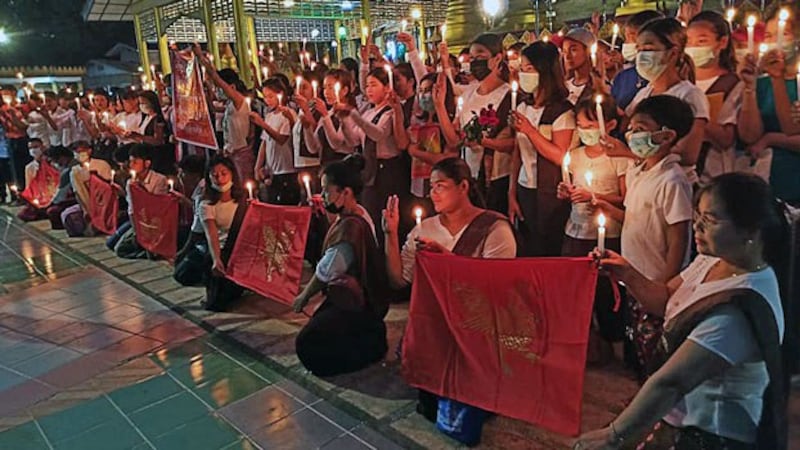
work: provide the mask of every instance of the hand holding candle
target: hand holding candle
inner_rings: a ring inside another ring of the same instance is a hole
[[[606,249],[605,250],[606,224],[606,220],[605,215],[601,213],[598,217],[598,240],[597,247],[602,258],[605,253]]]

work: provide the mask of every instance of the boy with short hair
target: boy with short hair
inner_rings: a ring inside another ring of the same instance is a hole
[[[623,222],[621,238],[622,255],[635,268],[649,279],[666,282],[675,277],[688,262],[690,231],[692,216],[692,189],[688,179],[680,164],[680,155],[672,153],[673,146],[690,132],[694,118],[691,107],[685,102],[675,97],[661,95],[646,98],[635,109],[630,122],[630,130],[626,136],[630,149],[641,162],[626,172],[626,192],[623,211],[599,198],[598,205],[613,218]],[[647,366],[661,334],[661,318],[650,316],[643,310],[636,300],[629,296],[634,344],[640,369]]]

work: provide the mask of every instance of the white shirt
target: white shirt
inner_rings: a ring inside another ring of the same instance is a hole
[[[40,165],[38,161],[34,159],[29,163],[25,167],[25,185],[29,187],[31,183],[36,176],[40,167]]]
[[[751,443],[755,441],[757,426],[763,410],[763,394],[769,382],[768,373],[750,325],[741,310],[732,305],[726,305],[719,308],[700,323],[689,335],[688,339],[727,361],[732,367],[725,369],[721,374],[703,382],[682,398],[665,419],[670,425],[682,427],[694,426],[714,434]],[[711,268],[719,262],[719,258],[699,255],[692,264],[681,273],[682,284],[667,302],[666,323],[674,319],[677,314],[697,302],[713,294],[729,290],[745,288],[754,290],[767,300],[772,310],[781,340],[783,339],[785,325],[776,275],[770,267],[759,271],[719,280],[703,282]]]
[[[247,101],[242,101],[241,107],[237,110],[235,104],[232,100],[228,100],[225,105],[225,109],[222,121],[222,126],[224,142],[224,151],[231,153],[247,147],[247,137],[249,133],[250,121],[249,115],[250,111]]]
[[[361,114],[354,110],[347,116],[343,120],[342,130],[345,135],[347,140],[351,142],[355,140],[359,141],[362,145],[366,144],[367,138],[376,142],[376,153],[378,159],[390,159],[399,156],[401,152],[396,143],[394,136],[394,111],[390,108],[381,115],[377,124],[371,123],[381,110],[385,109],[386,107],[377,108],[371,107]],[[353,123],[357,127],[352,127]]]
[[[88,171],[84,164],[77,164],[70,169],[70,177],[72,188],[81,205],[91,209],[92,203],[87,184],[90,179],[90,172],[96,172],[99,177],[107,180],[111,178],[111,167],[106,161],[94,158],[90,158]]]
[[[576,126],[575,114],[571,109],[563,113],[553,122],[552,126],[544,126],[540,125],[541,120],[545,107],[535,107],[524,103],[517,106],[517,111],[527,117],[533,127],[537,128],[542,135],[548,139],[552,139],[553,132],[565,130],[574,130]],[[538,180],[537,177],[537,170],[538,152],[527,136],[523,133],[516,133],[516,137],[519,148],[522,163],[518,177],[518,183],[522,186],[529,189],[536,189]]]
[[[129,113],[121,112],[114,118],[116,126],[119,126],[128,131],[138,130],[143,120],[144,115],[140,112]],[[122,144],[134,143],[135,141],[119,137],[118,142]]]
[[[282,144],[280,144],[270,136],[266,131],[262,132],[262,141],[265,148],[265,165],[269,172],[274,175],[278,175],[296,172],[294,165],[293,156],[292,123],[281,112],[275,111],[271,111],[265,116],[264,120],[269,126],[279,134],[289,136],[289,138]]]
[[[469,225],[469,223],[453,235],[441,222],[441,217],[437,215],[424,220],[409,233],[401,253],[403,279],[410,284],[413,280],[416,251],[416,240],[420,237],[437,242],[451,252]],[[486,238],[481,253],[470,256],[482,258],[498,258],[502,259],[515,258],[516,254],[516,242],[512,228],[506,221],[500,220],[493,225]]]
[[[626,175],[625,220],[623,224],[621,238],[622,255],[637,270],[650,280],[665,281],[675,275],[666,272],[666,258],[668,249],[667,234],[668,226],[685,221],[688,228],[692,217],[692,189],[687,177],[679,165],[680,155],[670,154],[647,171],[642,164],[631,168]],[[688,258],[688,244],[685,250]]]
[[[27,117],[27,123],[28,125],[27,132],[29,139],[39,138],[45,147],[49,147],[51,144],[51,134],[54,132],[45,118],[38,110],[32,110]]]
[[[570,166],[573,174],[572,181],[575,186],[587,188],[587,181],[585,175],[588,171],[592,173],[592,182],[590,191],[597,195],[620,195],[619,180],[632,165],[633,160],[629,158],[610,157],[605,154],[592,158],[587,155],[584,147],[578,147],[570,152]],[[565,228],[566,235],[576,239],[597,240],[597,230],[596,213],[593,213],[589,202],[571,204],[571,212]],[[613,219],[608,218],[606,225],[606,237],[611,238],[619,238],[621,231],[621,224]]]
[[[691,108],[694,115],[694,119],[704,119],[708,120],[710,116],[708,100],[705,96],[704,91],[689,81],[683,80],[669,88],[664,92],[656,95],[666,95],[678,98],[686,102]],[[652,83],[639,90],[634,98],[625,110],[626,116],[631,117],[636,107],[641,101],[654,95]]]
[[[205,231],[205,224],[207,220],[214,220],[216,224],[220,246],[222,246],[227,238],[230,229],[237,210],[238,204],[233,200],[225,202],[219,201],[215,204],[211,204],[208,200],[202,200],[199,204],[195,215],[199,216],[200,221]]]
[[[703,174],[699,174],[701,184],[705,185],[709,183],[711,179],[717,176],[734,171],[735,159],[735,144],[727,148],[718,148],[715,146],[709,151],[706,157]],[[718,110],[711,108],[712,104],[709,100],[710,112],[710,120],[714,120],[719,126],[736,125],[741,105],[744,84],[740,81],[729,93]],[[707,80],[697,80],[696,84],[703,92],[707,92],[710,87],[717,81],[719,77],[713,77]]]
[[[481,109],[492,105],[493,109],[497,110],[510,89],[507,84],[503,84],[488,94],[480,94],[478,91],[480,84],[476,84],[467,86],[461,96],[465,101],[458,120],[461,130],[473,119],[473,113],[479,116]],[[493,173],[486,176],[491,180],[495,180],[509,175],[511,167],[511,155],[507,153],[495,152],[493,166]],[[473,150],[468,147],[464,147],[465,160],[470,167],[473,178],[477,178],[483,163],[483,157],[484,153],[483,149]],[[505,119],[500,117],[501,122]]]
[[[581,85],[576,85],[573,78],[566,80],[565,84],[569,92],[568,100],[575,106],[586,88],[589,84],[588,82]]]
[[[307,129],[303,124],[302,118],[304,117],[304,113],[301,109],[298,114],[297,119],[292,129],[292,136],[291,140],[293,145],[293,164],[295,168],[315,167],[320,165],[319,146],[314,146],[312,142],[316,140],[313,132]],[[317,154],[316,157],[301,156],[301,146],[304,146],[307,151]]]

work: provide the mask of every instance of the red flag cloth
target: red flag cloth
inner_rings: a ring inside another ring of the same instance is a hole
[[[49,206],[53,199],[57,191],[60,176],[60,172],[46,161],[43,159],[39,161],[39,168],[35,176],[20,195],[24,199],[37,208],[45,208]]]
[[[92,204],[90,210],[91,225],[100,232],[110,235],[116,231],[117,227],[117,220],[119,208],[119,200],[117,194],[109,181],[103,179],[95,173],[91,173],[89,183],[89,193]]]
[[[432,393],[506,416],[526,421],[559,433],[574,435],[579,432],[587,343],[598,271],[588,258],[529,258],[509,260],[470,258],[421,252],[417,256],[408,321],[402,349],[403,373],[409,384]]]
[[[133,224],[137,243],[146,250],[172,261],[177,251],[177,247],[179,212],[179,201],[176,196],[168,194],[153,194],[149,192],[139,183],[131,183],[129,187],[133,213],[131,220]]]
[[[172,73],[173,100],[175,121],[174,132],[177,140],[206,148],[217,149],[218,145],[203,87],[200,71],[200,65],[192,52],[182,52],[170,51],[170,58]]]
[[[311,216],[311,208],[279,206],[252,201],[245,216],[226,269],[228,278],[240,285],[250,289],[266,297],[290,305],[299,292],[303,261]]]

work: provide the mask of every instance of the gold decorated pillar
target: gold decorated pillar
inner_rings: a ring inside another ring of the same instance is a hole
[[[256,71],[260,71],[260,64],[258,52],[258,44],[256,36],[254,16],[247,16],[247,31],[248,63],[251,63],[256,69]],[[251,75],[254,83],[257,83],[258,77],[258,73],[256,73]],[[251,84],[245,80],[245,84],[249,86]]]
[[[658,10],[658,1],[638,0],[628,0],[624,2],[624,6],[620,6],[616,11],[616,15],[617,17],[633,15],[646,10]]]
[[[206,30],[207,38],[207,44],[208,50],[213,57],[213,63],[218,70],[220,66],[220,56],[216,33],[216,27],[211,8],[211,2],[214,0],[202,0],[203,14],[203,19]]]
[[[161,14],[162,12],[160,7],[156,7],[154,10],[154,20],[157,37],[161,68],[161,73],[165,75],[171,72],[169,53],[169,47],[168,38],[166,34],[166,30],[162,28],[162,19]],[[149,66],[145,68],[149,71]]]
[[[150,69],[150,64],[147,44],[142,35],[141,22],[138,14],[134,14],[133,18],[138,51],[140,58],[140,63],[148,83],[152,81],[152,75]]]
[[[243,0],[232,0],[234,21],[234,28],[236,40],[236,53],[238,65],[239,77],[246,85],[251,78],[250,71],[250,60],[248,56],[249,41],[248,36],[248,19],[245,13]]]
[[[449,0],[446,17],[447,29],[447,41],[449,46],[454,49],[458,49],[469,44],[474,37],[481,33],[488,31],[502,32],[529,30],[535,29],[535,15],[528,0],[509,0],[504,16],[495,17],[493,29],[489,30],[486,24],[480,2],[473,0]]]

